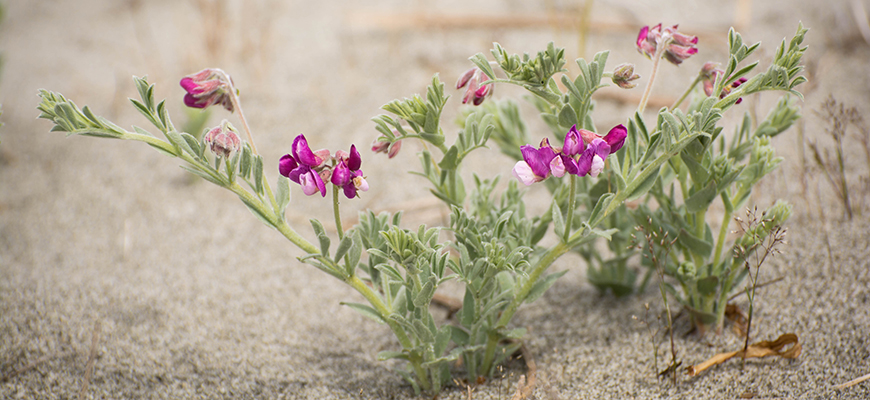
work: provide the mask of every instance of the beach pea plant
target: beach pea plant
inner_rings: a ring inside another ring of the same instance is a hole
[[[389,155],[385,158],[366,157],[354,143],[338,149],[312,149],[305,135],[286,138],[287,153],[278,160],[265,160],[258,152],[235,85],[226,72],[211,67],[181,79],[184,105],[194,108],[221,108],[237,116],[239,130],[227,119],[198,137],[178,130],[169,116],[165,101],[155,101],[155,86],[143,78],[133,77],[140,99],[130,101],[162,136],[142,127],[123,128],[55,92],[41,90],[40,117],[53,121],[53,130],[75,135],[132,140],[146,143],[165,155],[180,159],[185,170],[235,194],[254,215],[305,253],[299,260],[329,274],[363,295],[367,304],[344,304],[392,330],[400,347],[379,353],[377,358],[405,360],[400,372],[416,391],[434,394],[461,374],[472,384],[492,375],[498,365],[518,349],[527,331],[510,323],[522,304],[539,299],[565,271],[551,272],[554,261],[573,250],[592,260],[602,260],[609,255],[596,255],[594,242],[600,238],[617,244],[629,237],[640,209],[653,221],[687,229],[665,228],[672,237],[705,229],[704,212],[716,194],[737,199],[731,206],[741,206],[746,194],[738,182],[751,186],[767,171],[772,155],[760,127],[728,148],[712,146],[723,141],[719,119],[744,96],[763,90],[792,90],[801,80],[797,63],[803,50],[796,47],[783,48],[769,71],[741,81],[753,68],[736,66],[751,52],[732,31],[732,60],[722,73],[713,73],[712,94],[698,97],[685,112],[675,107],[659,110],[655,123],[645,123],[642,112],[652,84],[651,78],[637,112],[615,126],[598,127],[592,118],[593,95],[609,81],[620,88],[631,89],[639,78],[628,63],[606,73],[607,51],[598,53],[589,61],[577,58],[578,76],[568,73],[564,50],[551,44],[533,56],[513,54],[495,43],[492,61],[481,53],[471,57],[473,67],[459,77],[455,87],[465,110],[455,134],[447,134],[441,116],[450,96],[436,74],[423,95],[391,101],[382,107],[386,113],[372,118],[378,135],[370,150]],[[407,228],[401,225],[401,214],[360,211],[357,224],[344,230],[340,198],[355,199],[371,191],[400,190],[382,182],[368,182],[362,168],[372,162],[388,162],[408,139],[423,141],[417,173],[433,194],[451,209],[448,226]],[[643,29],[636,45],[656,63],[662,58],[677,64],[696,53],[697,39],[660,26]],[[337,234],[330,235],[318,219],[310,219],[311,230],[291,226],[285,219],[292,189],[310,196],[296,201],[332,201]],[[493,145],[517,161],[506,180],[495,174],[466,181],[460,172],[464,161]],[[513,100],[493,99],[496,86],[508,84],[525,88],[551,132],[529,132]],[[436,291],[448,280],[458,281],[464,290],[461,308],[448,321],[437,320],[429,309]],[[528,207],[523,194],[540,187],[550,192],[552,200],[543,207]],[[697,258],[689,245],[679,256],[701,265],[707,254]],[[734,174],[731,158],[742,160],[749,154],[750,164]],[[679,183],[689,207],[678,202],[672,183]],[[784,125],[779,122],[763,132],[771,132]],[[750,167],[759,172],[743,176]]]

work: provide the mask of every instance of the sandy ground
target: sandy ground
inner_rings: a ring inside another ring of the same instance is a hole
[[[301,253],[250,215],[233,196],[203,182],[194,182],[172,161],[139,144],[50,134],[48,121],[36,121],[37,88],[56,90],[124,126],[147,124],[125,100],[136,95],[130,76],[147,74],[179,123],[184,120],[178,78],[207,66],[219,66],[233,74],[265,160],[276,161],[297,133],[306,133],[314,148],[365,147],[377,136],[370,119],[386,101],[421,92],[435,71],[448,83],[469,66],[466,58],[498,41],[513,52],[538,51],[551,39],[567,49],[569,59],[577,58],[578,39],[574,28],[510,22],[470,26],[451,16],[546,17],[546,7],[518,1],[462,2],[368,2],[365,9],[340,2],[229,1],[224,13],[211,13],[208,1],[17,1],[5,2],[7,14],[0,28],[3,64],[0,100],[3,105],[0,157],[0,377],[39,364],[0,383],[0,398],[75,398],[81,389],[95,324],[101,324],[96,363],[86,398],[138,399],[225,398],[342,398],[357,399],[414,398],[413,392],[392,369],[396,364],[375,361],[375,354],[397,345],[387,329],[339,305],[339,301],[363,301],[339,282],[294,259]],[[766,265],[761,280],[784,276],[783,282],[760,290],[754,334],[759,338],[773,338],[786,331],[799,334],[804,352],[797,361],[769,360],[725,364],[693,379],[681,377],[678,388],[655,379],[649,335],[631,316],[642,315],[644,302],[661,307],[655,293],[624,299],[598,295],[586,282],[583,264],[567,256],[552,268],[570,271],[541,300],[519,312],[514,324],[529,327],[528,345],[553,392],[564,398],[734,398],[751,391],[761,398],[870,398],[870,382],[837,391],[833,386],[870,372],[870,260],[867,187],[854,191],[860,214],[847,223],[826,181],[800,165],[798,136],[793,130],[774,141],[787,160],[752,199],[761,208],[782,197],[795,205],[786,253]],[[622,0],[595,3],[587,55],[611,47],[610,66],[633,61],[643,76],[650,66],[633,48],[637,26],[665,21],[701,35],[701,52],[658,83],[657,97],[673,98],[703,61],[723,59],[727,27],[739,22],[747,41],[763,41],[765,61],[783,37],[792,35],[800,19],[809,28],[807,61],[812,82],[805,86],[805,133],[811,139],[823,137],[823,124],[812,112],[828,94],[867,112],[870,48],[860,37],[848,2],[753,1],[745,19],[734,1],[702,6],[669,0],[641,6]],[[408,225],[440,222],[442,210],[430,206],[424,181],[396,170],[416,163],[413,144],[393,160],[367,154],[363,165],[373,189],[360,200],[342,203],[346,216],[367,208],[418,206],[405,218]],[[678,336],[677,346],[685,366],[740,345],[733,333],[704,338]],[[295,228],[308,235],[307,217],[330,220],[329,202],[303,197],[296,187],[288,214]],[[500,378],[474,389],[474,399],[509,399],[524,365],[513,362]],[[602,101],[595,118],[604,126],[623,122],[636,105]],[[867,165],[858,146],[848,146],[849,178],[867,177]],[[473,170],[507,175],[511,162],[479,156]],[[746,101],[746,111],[776,101],[772,94]],[[577,8],[564,1],[547,2],[558,14],[568,15]],[[411,14],[440,15],[435,26],[413,21]],[[446,399],[467,398],[467,392],[452,386],[440,395]],[[445,122],[457,114],[459,96],[453,96]],[[216,109],[211,124],[234,117]],[[500,87],[497,96],[517,93]]]

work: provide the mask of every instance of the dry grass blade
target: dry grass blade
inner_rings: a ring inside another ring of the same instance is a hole
[[[720,364],[735,357],[747,358],[761,358],[771,356],[778,356],[789,359],[797,358],[801,352],[801,345],[797,335],[792,333],[787,333],[782,335],[774,341],[763,341],[750,345],[746,351],[737,351],[717,354],[703,363],[696,365],[687,367],[687,375],[694,376],[713,366]],[[791,344],[792,346],[784,350],[782,349]]]
[[[869,379],[870,379],[870,374],[866,374],[866,375],[860,377],[839,385],[835,386],[835,389],[842,389],[850,387],[858,384]]]
[[[96,359],[97,351],[101,330],[101,324],[99,320],[95,322],[89,355],[84,378],[79,395],[79,399],[83,399],[87,391],[94,367]]]
[[[522,356],[526,363],[528,371],[527,373],[528,377],[527,379],[525,375],[521,375],[517,386],[517,390],[511,400],[521,400],[530,398],[534,391],[536,382],[536,364],[530,353],[525,345],[522,345],[520,349]]]

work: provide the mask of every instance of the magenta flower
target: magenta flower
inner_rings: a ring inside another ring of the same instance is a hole
[[[640,31],[636,42],[637,50],[648,58],[654,57],[659,46],[665,46],[664,58],[673,64],[678,65],[691,56],[697,53],[696,45],[698,41],[698,37],[683,34],[677,31],[678,25],[663,28],[661,23],[651,28],[645,25]]]
[[[521,146],[521,151],[524,160],[516,163],[512,171],[513,175],[519,180],[527,186],[533,183],[542,181],[550,176],[550,168],[551,162],[556,156],[555,152],[550,146],[546,137],[541,143],[540,149],[536,149],[532,146],[528,145]]]
[[[702,82],[705,94],[708,96],[712,96],[716,80],[721,78],[720,77],[725,74],[723,70],[716,68],[718,64],[713,62],[708,62],[703,65],[701,72],[702,76]],[[747,81],[746,77],[742,77],[723,88],[719,95],[719,99],[726,97],[734,89],[735,89]],[[738,98],[735,104],[739,104],[742,102],[742,98]]]
[[[236,130],[227,120],[223,120],[221,124],[207,132],[204,138],[205,143],[209,145],[210,151],[219,157],[229,158],[232,153],[239,151],[241,146],[241,142]]]
[[[180,80],[180,84],[187,92],[184,98],[184,102],[188,107],[197,108],[205,108],[218,103],[231,112],[233,111],[233,106],[231,95],[233,88],[232,82],[229,76],[223,71],[219,69],[205,69],[194,74],[186,76]]]
[[[349,199],[356,197],[358,190],[364,191],[368,191],[368,185],[364,178],[361,169],[361,156],[353,144],[348,154],[342,151],[336,152],[335,159],[339,161],[332,172],[331,179],[331,183],[342,188],[346,197]]]
[[[459,79],[456,84],[456,90],[468,86],[462,100],[462,104],[467,104],[470,99],[473,105],[480,105],[486,98],[492,94],[493,83],[489,83],[484,85],[479,84],[490,79],[479,68],[475,67],[465,72]]]
[[[309,196],[314,194],[319,191],[324,198],[326,195],[326,190],[324,180],[320,173],[329,168],[324,164],[323,149],[316,152],[311,151],[305,138],[304,135],[299,135],[294,140],[291,150],[291,154],[287,154],[281,157],[279,161],[279,172],[284,176],[296,183],[301,185],[304,193]],[[325,154],[328,158],[328,149]]]
[[[590,144],[597,139],[603,139],[610,147],[610,154],[611,154],[619,150],[623,147],[627,134],[627,130],[624,125],[620,124],[611,129],[605,137],[602,137],[596,133],[583,129],[578,132],[586,143]]]
[[[513,175],[527,186],[544,180],[551,174],[557,177],[562,177],[567,173],[579,176],[591,175],[596,178],[604,168],[606,157],[623,147],[627,134],[627,129],[621,124],[611,129],[607,135],[603,138],[595,133],[584,129],[577,129],[575,124],[566,134],[562,148],[552,148],[547,139],[543,139],[539,149],[526,145],[521,147],[523,161],[517,162],[512,171]]]

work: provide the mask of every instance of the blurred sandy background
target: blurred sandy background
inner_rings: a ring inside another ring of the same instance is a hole
[[[0,378],[0,398],[76,398],[81,388],[95,323],[102,325],[96,361],[86,398],[300,398],[403,399],[415,396],[393,369],[397,364],[375,361],[377,352],[397,347],[389,331],[338,303],[364,300],[333,279],[294,259],[301,253],[250,215],[234,196],[204,182],[193,183],[177,163],[138,143],[65,137],[37,118],[38,88],[54,90],[125,127],[148,124],[125,99],[137,96],[130,76],[147,75],[178,125],[186,120],[178,79],[206,67],[220,67],[232,74],[266,165],[275,165],[296,134],[305,133],[314,148],[367,148],[377,135],[370,120],[387,101],[421,93],[436,71],[449,88],[476,52],[488,53],[494,40],[513,52],[537,52],[553,39],[570,60],[610,48],[609,67],[632,61],[645,78],[651,65],[633,49],[637,30],[643,25],[680,23],[681,31],[700,36],[700,52],[678,68],[664,64],[653,95],[668,105],[705,61],[725,61],[727,28],[737,25],[747,42],[762,41],[762,69],[766,67],[779,41],[794,34],[799,20],[809,29],[803,122],[806,137],[828,145],[824,122],[812,113],[829,94],[865,113],[870,95],[870,47],[860,33],[851,1],[804,1],[640,2],[626,0],[596,1],[587,17],[591,34],[582,42],[577,32],[583,1],[464,1],[252,1],[18,0],[4,2],[7,13],[0,27],[2,58],[0,152]],[[785,254],[766,265],[761,281],[785,275],[784,281],[760,291],[753,334],[760,339],[795,331],[805,348],[798,361],[770,360],[726,364],[674,387],[654,377],[649,336],[630,316],[643,314],[643,302],[662,309],[655,293],[619,300],[596,293],[585,281],[584,265],[568,256],[552,268],[570,271],[541,300],[519,312],[514,324],[529,327],[529,345],[540,371],[560,398],[734,398],[750,391],[761,398],[869,398],[870,383],[838,391],[833,386],[870,372],[870,260],[868,211],[867,162],[859,145],[846,148],[858,215],[845,223],[839,203],[819,173],[802,167],[797,132],[793,129],[773,141],[786,160],[749,202],[763,208],[782,197],[795,205]],[[393,161],[364,151],[363,166],[372,189],[357,200],[342,202],[343,215],[352,216],[359,210],[409,209],[405,225],[440,223],[446,211],[430,200],[423,180],[402,171],[416,168],[417,144],[408,143]],[[618,124],[632,114],[644,84],[632,91],[602,90],[595,118],[600,127]],[[717,337],[677,337],[684,366],[739,347],[739,338],[730,333]],[[294,186],[288,217],[298,231],[309,236],[308,217],[331,221],[330,202],[305,196]],[[506,377],[474,389],[473,399],[509,399],[524,366],[516,361],[505,370]],[[510,160],[481,152],[473,155],[472,171],[509,177]],[[779,94],[766,94],[746,100],[736,111],[765,112]],[[446,130],[459,110],[460,92],[453,93],[444,115]],[[530,106],[523,106],[535,138],[545,135]],[[452,386],[440,398],[468,398],[464,390]],[[237,117],[215,108],[209,124]],[[500,85],[495,97],[521,94]]]

